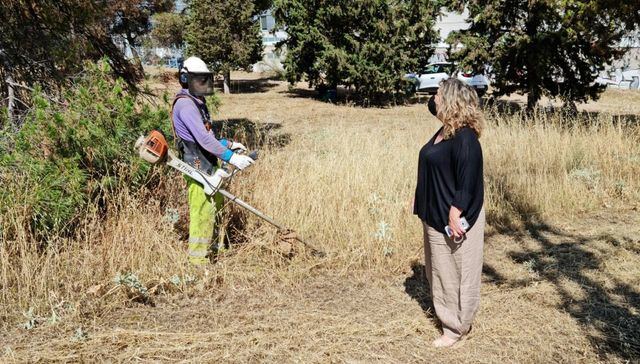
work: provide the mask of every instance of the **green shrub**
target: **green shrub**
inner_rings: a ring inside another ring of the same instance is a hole
[[[138,158],[133,149],[133,145],[138,136],[152,129],[159,129],[166,135],[171,135],[167,105],[158,108],[142,102],[126,89],[126,85],[122,80],[114,78],[106,60],[95,64],[87,64],[85,72],[64,94],[62,102],[51,101],[37,89],[33,95],[33,105],[24,118],[22,126],[17,133],[11,132],[7,126],[0,133],[0,182],[3,186],[0,192],[0,213],[6,215],[18,210],[24,228],[34,237],[45,238],[53,234],[68,233],[73,231],[72,227],[88,206],[104,206],[109,193],[119,188],[136,188],[149,182],[151,166]],[[4,224],[6,236],[8,227]]]

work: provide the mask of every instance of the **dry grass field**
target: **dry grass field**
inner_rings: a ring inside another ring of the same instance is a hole
[[[293,89],[285,83],[264,79],[236,81],[216,118],[222,121],[223,132],[261,150],[258,163],[232,180],[230,190],[294,229],[328,254],[323,258],[314,257],[294,243],[292,256],[271,227],[229,205],[228,231],[232,247],[204,270],[187,266],[185,240],[186,198],[183,179],[174,173],[162,183],[162,200],[154,190],[143,195],[121,194],[112,198],[114,207],[105,221],[88,214],[79,237],[62,240],[40,252],[27,241],[0,241],[0,362],[86,362],[179,361],[192,362],[507,363],[640,363],[640,93],[608,91],[599,102],[583,106],[577,119],[547,113],[528,118],[487,109],[487,129],[481,139],[485,163],[486,205],[488,216],[481,307],[471,336],[458,347],[436,351],[429,344],[439,333],[423,278],[421,225],[411,213],[418,151],[440,125],[423,104],[365,109],[345,104],[330,104],[313,99],[302,83]]]

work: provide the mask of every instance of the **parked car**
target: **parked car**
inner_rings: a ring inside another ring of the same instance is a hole
[[[439,87],[440,82],[454,75],[459,79],[475,88],[479,96],[483,96],[486,92],[489,86],[489,79],[483,74],[475,74],[471,72],[459,71],[453,63],[449,62],[438,62],[429,64],[417,73],[409,73],[404,76],[403,80],[408,81],[414,89],[413,91],[435,93]]]
[[[613,75],[607,73],[603,73],[598,76],[593,83],[597,84],[604,87],[623,89],[640,90],[640,69],[622,71],[621,69],[616,69]]]

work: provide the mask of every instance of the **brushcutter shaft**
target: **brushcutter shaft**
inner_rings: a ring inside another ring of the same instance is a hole
[[[228,199],[230,201],[240,206],[266,221],[280,230],[284,230],[284,228],[278,223],[268,216],[264,214],[236,196],[223,189],[219,189],[218,192]]]
[[[290,231],[287,229],[282,225],[263,213],[247,203],[241,199],[227,191],[223,189],[219,189],[218,192],[230,201],[249,211],[258,217],[262,219],[275,227],[280,231]],[[313,254],[319,256],[325,256],[325,253],[317,249],[296,235],[295,234],[294,239],[311,249]]]

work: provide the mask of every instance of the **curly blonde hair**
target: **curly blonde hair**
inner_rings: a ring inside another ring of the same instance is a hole
[[[437,117],[444,123],[443,134],[444,139],[448,139],[454,136],[457,130],[466,126],[470,127],[480,138],[484,125],[484,118],[479,105],[479,99],[475,90],[470,86],[455,78],[450,78],[441,82],[439,91],[440,97],[440,102],[437,108]]]

